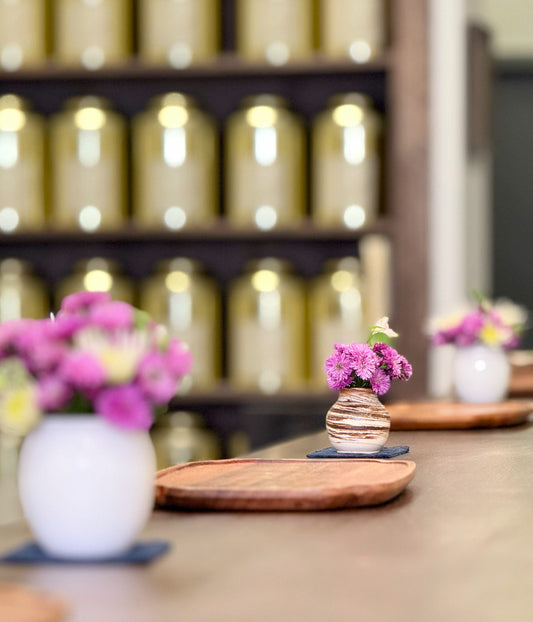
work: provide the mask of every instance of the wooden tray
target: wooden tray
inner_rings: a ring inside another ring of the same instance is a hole
[[[67,609],[64,603],[60,599],[22,585],[6,583],[0,583],[0,620],[7,622],[58,622],[65,619],[67,614]]]
[[[435,401],[413,402],[399,402],[387,404],[386,407],[390,414],[392,430],[452,429],[485,428],[516,425],[525,422],[533,409],[533,402],[526,400],[510,400],[497,403],[475,404],[456,402]]]
[[[411,461],[368,459],[363,460],[333,459],[278,460],[234,459],[187,463],[158,471],[156,481],[156,506],[164,508],[184,508],[230,510],[321,510],[358,507],[381,504],[395,497],[404,489],[414,476],[415,463]]]

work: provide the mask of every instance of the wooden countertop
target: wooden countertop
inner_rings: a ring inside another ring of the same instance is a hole
[[[61,597],[72,607],[69,622],[172,622],[176,620],[250,622],[298,620],[313,622],[347,619],[421,622],[456,621],[511,622],[531,619],[533,601],[533,424],[527,423],[516,427],[489,430],[393,432],[388,444],[409,444],[412,450],[404,457],[416,461],[417,473],[405,492],[392,502],[373,508],[307,513],[155,512],[142,537],[171,540],[172,550],[149,566],[32,566],[0,565],[0,581],[11,581],[38,588]],[[303,458],[307,451],[328,445],[324,432],[253,454],[265,458]],[[31,537],[24,524],[10,515],[0,528],[0,551],[11,549]]]

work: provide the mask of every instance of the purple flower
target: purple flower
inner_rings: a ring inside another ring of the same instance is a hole
[[[112,423],[120,427],[127,429],[141,429],[148,430],[152,424],[153,418],[151,406],[147,401],[138,387],[131,385],[125,385],[121,386],[113,387],[104,390],[98,395],[95,401],[95,408],[98,413]]]
[[[338,390],[347,386],[351,383],[351,374],[353,370],[352,363],[352,359],[344,352],[337,351],[328,358],[325,363],[325,368],[327,375],[327,382],[329,387],[333,389]]]
[[[0,324],[0,358],[3,358],[14,353],[17,336],[23,334],[28,324],[32,322],[31,320],[10,320]]]
[[[181,377],[189,373],[192,368],[193,359],[189,350],[177,339],[174,338],[170,340],[165,354],[167,363],[172,373],[179,377]]]
[[[61,311],[71,314],[75,314],[79,312],[85,313],[92,307],[95,305],[105,303],[111,300],[110,295],[106,292],[97,292],[81,291],[65,297],[61,304]]]
[[[404,356],[400,355],[399,358],[400,359],[401,373],[399,377],[402,380],[408,380],[412,375],[412,367],[411,365]]]
[[[380,366],[392,379],[399,379],[402,375],[402,367],[401,358],[398,352],[394,348],[387,344],[383,343],[376,343],[373,348],[374,352],[380,356],[382,360]]]
[[[169,401],[176,393],[178,386],[176,377],[169,368],[165,355],[161,353],[152,352],[145,356],[140,362],[137,379],[142,392],[151,400],[159,404],[163,404]]]
[[[346,353],[350,348],[352,344],[335,343],[334,346],[335,351],[341,353]]]
[[[92,307],[89,311],[89,323],[103,329],[111,330],[120,329],[128,329],[132,328],[134,320],[134,309],[127,303],[119,301],[110,301],[103,304],[99,304]]]
[[[386,374],[384,370],[378,368],[374,373],[370,381],[372,389],[376,394],[381,395],[386,393],[389,389],[391,385],[391,381],[390,377]]]
[[[379,358],[368,344],[351,344],[346,354],[352,359],[352,369],[358,377],[364,380],[370,380],[381,362]]]
[[[95,356],[88,352],[81,351],[79,352],[70,352],[64,358],[60,366],[58,373],[63,380],[79,390],[89,390],[96,389],[102,386],[106,379],[106,374],[104,369],[101,364]]]
[[[60,311],[55,317],[51,324],[52,324],[53,335],[59,339],[69,339],[76,333],[87,325],[87,321],[85,317],[80,315],[70,315]]]
[[[39,407],[43,410],[48,412],[59,411],[65,407],[72,397],[73,393],[72,389],[57,375],[43,376],[38,382],[37,389],[37,399]]]

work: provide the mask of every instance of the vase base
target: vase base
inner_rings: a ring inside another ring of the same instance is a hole
[[[381,449],[371,451],[367,451],[355,448],[356,449],[340,449],[336,448],[337,453],[342,454],[352,454],[354,453],[368,455],[374,455],[380,453]]]

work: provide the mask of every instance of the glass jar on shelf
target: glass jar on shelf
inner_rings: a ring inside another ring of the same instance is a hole
[[[359,242],[358,247],[362,278],[365,285],[365,299],[364,309],[366,326],[372,326],[378,318],[385,316],[391,316],[393,312],[392,296],[393,284],[393,256],[391,239],[384,234],[365,234]]]
[[[150,314],[156,322],[166,325],[171,335],[186,344],[193,356],[193,365],[191,373],[183,379],[179,392],[184,393],[191,391],[212,389],[219,383],[221,376],[222,357],[221,336],[221,309],[220,292],[214,280],[203,270],[203,266],[195,260],[184,257],[177,257],[157,263],[155,272],[142,282],[140,290],[140,307]]]
[[[297,226],[303,221],[305,209],[305,135],[303,123],[299,116],[288,108],[286,100],[275,95],[264,94],[251,96],[244,99],[240,108],[227,119],[225,138],[225,179],[226,183],[225,212],[228,222],[237,227],[251,227],[263,230]]]
[[[74,66],[78,65],[90,70],[96,70],[105,66],[123,63],[130,57],[132,48],[132,0],[54,0],[53,11],[53,58],[58,64]]]
[[[0,69],[7,71],[15,71],[23,68],[41,65],[45,63],[47,56],[47,13],[46,0],[0,0]]]
[[[0,259],[0,322],[17,319],[39,319],[46,318],[50,312],[50,304],[47,287],[44,281],[34,273],[32,265],[27,261],[15,258]]]
[[[140,0],[138,7],[138,22],[139,56],[142,61],[152,64],[166,64],[176,68],[183,68],[193,64],[213,59],[220,50],[220,0]]]
[[[325,57],[336,59],[348,58],[358,63],[364,63],[383,53],[387,43],[387,0],[320,0],[319,9],[319,49]]]
[[[350,256],[327,260],[321,273],[310,282],[309,292],[310,358],[312,387],[326,389],[327,385],[324,367],[325,361],[331,355],[335,343],[351,343],[365,341],[368,331],[364,321],[364,299],[359,260],[355,257]]]
[[[235,388],[268,393],[301,389],[305,387],[307,370],[306,361],[306,304],[305,287],[301,277],[294,274],[288,261],[276,258],[264,258],[248,262],[244,273],[230,284],[228,304],[228,352],[229,381]]]
[[[126,221],[126,202],[125,198],[126,184],[126,126],[124,120],[103,97],[85,96],[70,99],[66,102],[63,110],[52,117],[50,123],[50,142],[52,178],[51,222],[54,228],[90,232],[119,229]]]
[[[158,419],[150,432],[156,455],[157,469],[163,469],[181,463],[208,460],[215,460],[221,458],[221,449],[220,442],[215,432],[207,427],[201,414],[195,412],[181,411],[170,411]]]
[[[134,118],[132,126],[133,168],[133,220],[138,226],[173,230],[212,224],[218,216],[218,133],[213,119],[197,105],[194,99],[181,93],[173,92],[152,99],[147,109]]]
[[[45,208],[45,178],[44,174],[45,132],[44,121],[37,113],[33,112],[25,99],[13,94],[0,95],[0,234],[39,229],[44,225],[46,217]]]
[[[237,26],[236,43],[236,51],[243,59],[251,61],[262,61],[274,65],[282,65],[292,61],[306,59],[312,56],[314,47],[313,34],[313,24],[314,20],[313,3],[309,0],[236,0],[236,22]]]
[[[376,220],[380,209],[383,159],[382,140],[382,119],[380,113],[375,110],[369,97],[360,93],[338,94],[331,99],[328,106],[314,118],[312,130],[312,195],[311,216],[316,225],[322,227],[341,227],[355,230]]]
[[[81,259],[75,263],[70,273],[57,283],[54,298],[57,310],[65,296],[81,291],[99,291],[108,292],[112,299],[135,305],[136,301],[135,285],[131,278],[123,274],[120,264],[116,260],[100,257],[94,257],[86,259]]]

